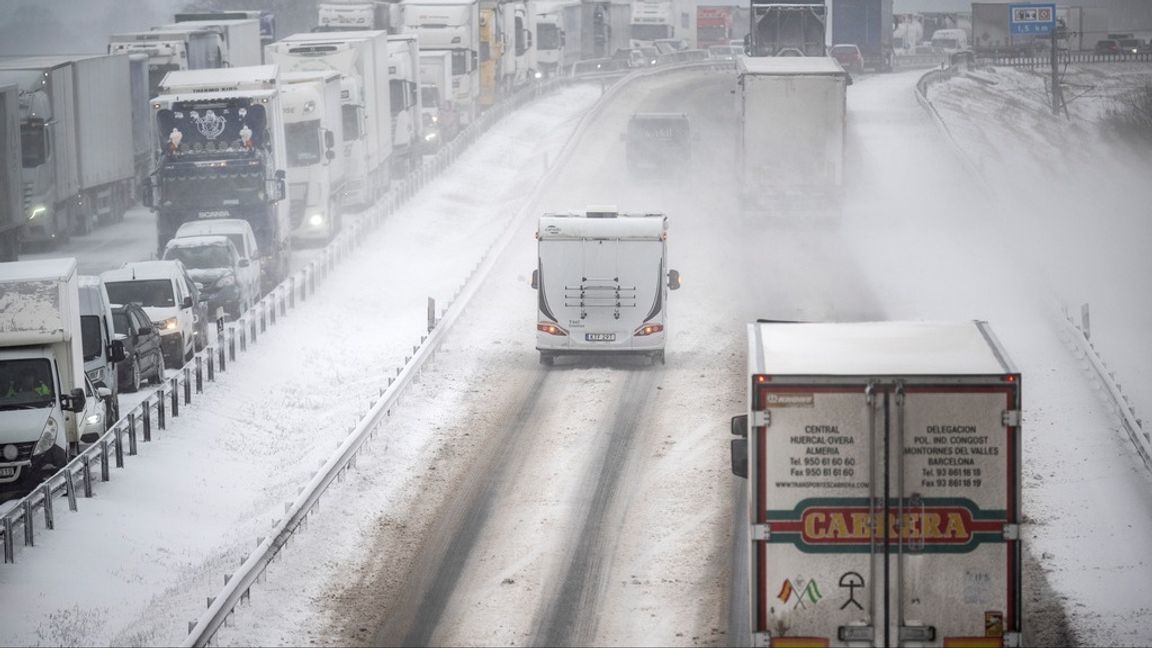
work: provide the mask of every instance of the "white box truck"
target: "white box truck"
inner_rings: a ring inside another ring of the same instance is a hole
[[[459,128],[459,113],[452,84],[452,54],[446,51],[420,52],[420,102],[425,139],[429,147],[437,147],[453,139]]]
[[[0,485],[34,485],[63,466],[82,441],[92,443],[106,430],[105,403],[112,395],[107,388],[94,389],[85,377],[76,260],[71,258],[0,263]]]
[[[391,180],[392,148],[387,39],[387,33],[382,31],[344,31],[294,34],[267,47],[265,55],[268,62],[277,64],[284,72],[338,71],[342,76],[341,99],[344,113],[344,153],[346,178],[341,206],[371,205],[389,189]]]
[[[739,57],[737,63],[739,91],[737,160],[742,202],[746,211],[803,216],[807,215],[838,214],[842,197],[846,122],[846,89],[851,80],[844,69],[831,57]]]
[[[388,36],[390,98],[393,133],[393,172],[399,176],[418,165],[425,145],[419,90],[420,58],[417,34],[408,33]]]
[[[759,323],[748,325],[747,411],[732,419],[732,468],[745,482],[746,511],[738,528],[737,573],[744,575],[748,598],[744,627],[735,629],[733,642],[765,646],[1019,646],[1021,635],[1021,376],[985,322]]]
[[[462,126],[471,123],[477,112],[480,93],[479,43],[480,35],[479,0],[402,0],[401,6],[405,31],[417,33],[420,51],[446,51],[452,55],[452,84]]]
[[[224,50],[222,34],[217,30],[177,25],[169,29],[119,33],[109,35],[108,53],[145,54],[149,59],[149,97],[158,95],[160,82],[168,72],[179,70],[212,69],[222,67]]]
[[[135,201],[135,152],[133,142],[131,95],[128,55],[70,55],[10,58],[0,59],[0,84],[19,85],[23,160],[24,242],[51,246],[74,233],[87,233],[99,222],[118,221]]]
[[[20,115],[18,105],[19,88],[13,85],[0,87],[0,262],[14,262],[18,257],[21,230],[25,220],[23,205],[21,173],[22,169]]]
[[[339,201],[344,181],[344,156],[337,154],[336,148],[343,139],[340,74],[335,71],[289,72],[281,74],[282,107],[284,114],[288,164],[287,174],[293,239],[329,241],[341,228]]]
[[[646,356],[654,362],[664,363],[668,320],[668,291],[679,289],[679,272],[667,268],[667,217],[658,213],[621,213],[614,207],[588,207],[585,213],[549,213],[540,217],[536,237],[538,241],[538,265],[532,276],[532,287],[537,290],[538,314],[536,341],[542,365],[551,365],[556,356],[597,354]]]
[[[252,226],[262,255],[263,289],[270,290],[288,275],[291,233],[285,183],[287,163],[284,125],[276,65],[207,70],[170,71],[161,83],[161,95],[151,100],[160,139],[157,168],[145,195],[147,205],[157,212],[157,246],[161,252],[183,223],[205,219],[246,219]]]

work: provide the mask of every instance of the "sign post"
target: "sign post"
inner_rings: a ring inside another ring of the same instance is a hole
[[[1051,68],[1051,107],[1054,114],[1059,114],[1063,101],[1059,77],[1057,54],[1057,31],[1056,8],[1055,4],[1013,4],[1009,6],[1010,20],[1010,34],[1047,36],[1051,42],[1050,58]]]

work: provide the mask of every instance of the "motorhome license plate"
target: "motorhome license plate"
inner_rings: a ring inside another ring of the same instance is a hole
[[[616,337],[615,333],[586,333],[585,336],[586,341],[593,342],[611,342],[615,341]]]

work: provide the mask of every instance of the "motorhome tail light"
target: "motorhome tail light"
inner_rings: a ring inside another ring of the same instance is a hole
[[[661,332],[665,329],[662,324],[648,324],[639,328],[634,334],[636,337],[650,335]]]
[[[538,323],[537,328],[538,331],[551,335],[560,336],[564,336],[568,335],[567,331],[554,324],[544,322],[546,323]]]

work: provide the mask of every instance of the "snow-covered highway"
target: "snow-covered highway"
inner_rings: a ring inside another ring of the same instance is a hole
[[[1140,554],[1152,530],[1152,487],[1059,334],[1039,268],[1015,266],[1025,231],[1003,226],[1013,213],[971,175],[913,96],[918,72],[860,78],[849,92],[849,196],[839,224],[757,223],[740,219],[734,197],[732,74],[692,72],[636,81],[597,118],[535,209],[560,210],[595,203],[669,214],[671,265],[684,275],[684,289],[672,296],[668,365],[620,360],[539,366],[534,348],[534,294],[527,281],[536,259],[531,222],[520,229],[449,342],[352,474],[336,487],[217,640],[221,644],[727,644],[733,507],[728,468],[728,417],[743,411],[743,324],[749,320],[988,319],[1025,375],[1025,541],[1035,563],[1027,575],[1025,613],[1032,643],[1140,644],[1152,641],[1146,622],[1152,564]],[[452,169],[394,216],[325,284],[323,292],[269,334],[181,419],[84,505],[0,572],[0,604],[8,613],[0,637],[13,644],[175,644],[244,553],[341,438],[421,333],[426,296],[447,298],[487,246],[509,222],[600,88],[577,85],[533,103],[497,125]],[[676,185],[627,183],[619,134],[633,111],[685,111],[698,135],[693,182]]]

